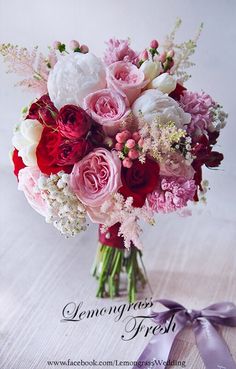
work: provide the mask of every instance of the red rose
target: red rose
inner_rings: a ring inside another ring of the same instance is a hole
[[[132,162],[134,163],[130,169],[122,167],[121,177],[123,185],[119,191],[125,198],[129,197],[133,197],[133,207],[141,207],[144,205],[147,194],[152,192],[157,186],[159,182],[159,172],[160,168],[158,163],[148,158],[147,157],[145,162],[143,165],[138,159]]]
[[[212,146],[216,141],[219,135],[215,134],[214,135],[210,135],[209,139],[204,135],[196,137],[194,141],[194,145],[192,149],[192,154],[196,157],[191,164],[195,171],[194,179],[197,186],[197,189],[194,197],[194,201],[198,201],[198,187],[202,192],[202,185],[201,187],[202,177],[202,166],[205,165],[210,168],[214,167],[218,167],[223,159],[223,154],[218,152],[212,151]]]
[[[55,126],[56,124],[56,117],[58,113],[58,111],[50,99],[50,98],[47,94],[45,95],[44,95],[30,106],[28,114],[26,118],[27,119],[35,119],[42,123],[43,125],[50,126]]]
[[[175,90],[170,93],[169,96],[175,100],[178,101],[180,100],[181,95],[183,95],[183,93],[186,89],[185,87],[178,83],[177,84]]]
[[[42,132],[41,138],[37,147],[36,152],[37,161],[39,168],[41,172],[48,175],[59,172],[60,170],[64,170],[65,172],[70,173],[72,169],[72,165],[58,165],[59,152],[59,148],[63,140],[61,136],[58,132],[46,127],[45,127]]]
[[[204,164],[208,167],[218,167],[223,159],[223,154],[220,153],[215,151],[212,151],[212,148],[210,140],[204,135],[198,137],[192,149],[192,153],[196,158],[193,162],[192,164],[195,170],[197,170],[197,167],[201,166]]]
[[[18,150],[16,149],[15,148],[12,155],[12,159],[14,166],[14,173],[18,178],[18,174],[20,170],[26,167],[26,166],[23,161],[21,157],[18,156]]]
[[[69,139],[77,139],[84,138],[90,130],[92,123],[92,119],[82,108],[72,105],[66,105],[60,109],[59,114],[57,118],[57,122],[58,128],[62,136],[63,136]]]
[[[84,139],[82,139],[77,141],[63,140],[61,144],[59,145],[58,150],[58,160],[57,164],[60,165],[72,165],[74,164],[83,158],[87,153],[93,149],[93,147],[90,142]]]

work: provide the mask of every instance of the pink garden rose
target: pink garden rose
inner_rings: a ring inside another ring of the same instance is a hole
[[[121,122],[125,120],[129,115],[131,111],[127,106],[124,97],[115,91],[111,89],[102,89],[90,94],[85,98],[84,103],[84,107],[87,112],[92,118],[95,121],[101,125],[106,135],[114,136],[120,129]]]
[[[80,161],[74,165],[72,172],[70,175],[70,186],[72,190],[83,204],[84,204],[89,215],[93,222],[104,223],[104,214],[100,214],[100,207],[105,201],[110,199],[111,195],[117,191],[122,186],[121,177],[121,162],[115,151],[111,152],[102,148],[96,148]]]
[[[192,179],[194,175],[195,172],[191,164],[187,164],[186,160],[185,159],[181,153],[175,152],[171,153],[167,154],[169,155],[164,156],[160,163],[160,175],[169,177],[171,176],[182,177],[188,179]]]
[[[133,64],[129,62],[119,61],[108,66],[107,71],[107,81],[108,87],[116,90],[122,94],[122,95],[127,97],[130,104],[132,104],[135,99],[140,95],[142,88],[149,82],[145,80],[145,76],[143,72]]]
[[[19,182],[18,187],[18,189],[23,191],[26,198],[29,203],[33,209],[43,216],[47,216],[47,205],[45,200],[43,199],[41,190],[39,190],[37,186],[37,182],[41,174],[40,170],[36,167],[25,167],[19,171],[18,178]]]

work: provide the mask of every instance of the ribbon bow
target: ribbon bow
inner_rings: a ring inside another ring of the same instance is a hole
[[[152,360],[155,364],[151,368],[165,369],[171,349],[177,336],[187,325],[191,325],[195,336],[197,346],[202,359],[205,365],[206,369],[236,369],[236,365],[224,340],[219,334],[214,326],[217,325],[236,327],[236,308],[235,304],[228,302],[217,303],[209,306],[201,310],[190,310],[178,303],[170,300],[163,299],[154,301],[160,303],[170,310],[158,313],[152,312],[149,317],[157,324],[166,324],[172,316],[175,323],[174,329],[162,335],[154,335],[146,347],[137,361],[148,361]],[[132,369],[139,369],[138,365]]]

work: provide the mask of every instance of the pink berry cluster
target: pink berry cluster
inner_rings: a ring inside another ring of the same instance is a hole
[[[71,40],[69,44],[70,49],[75,52],[80,52],[84,54],[88,53],[89,51],[89,50],[88,46],[84,44],[80,45],[80,43],[76,40]],[[61,52],[66,52],[66,45],[62,43],[59,41],[54,41],[53,43],[53,47],[55,50],[59,50]]]
[[[133,164],[133,160],[135,160],[140,156],[143,140],[138,132],[133,133],[128,130],[116,134],[115,138],[116,142],[115,144],[115,148],[119,153],[122,160],[122,163],[125,168],[131,168]]]

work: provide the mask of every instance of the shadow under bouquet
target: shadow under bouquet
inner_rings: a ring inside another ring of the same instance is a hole
[[[205,193],[207,185],[202,178],[202,166],[213,168],[219,166],[223,158],[222,154],[214,150],[220,131],[224,127],[227,116],[220,105],[206,92],[191,92],[183,85],[189,77],[185,69],[193,65],[189,58],[194,52],[199,34],[191,41],[175,44],[175,32],[180,22],[161,45],[154,39],[142,53],[135,52],[130,46],[129,40],[110,39],[102,60],[89,51],[88,47],[74,40],[70,42],[69,49],[60,42],[55,42],[46,57],[35,48],[31,51],[9,44],[0,44],[0,51],[10,72],[17,72],[25,77],[18,84],[37,93],[37,98],[22,111],[22,116],[14,131],[12,159],[14,166],[14,172],[18,179],[18,186],[32,207],[63,234],[74,236],[87,229],[87,219],[99,225],[99,245],[92,273],[98,280],[97,297],[118,296],[120,288],[120,276],[127,275],[128,300],[134,302],[139,283],[143,287],[147,281],[145,270],[142,263],[142,249],[140,220],[153,225],[155,213],[184,212],[188,203],[198,201]]]

